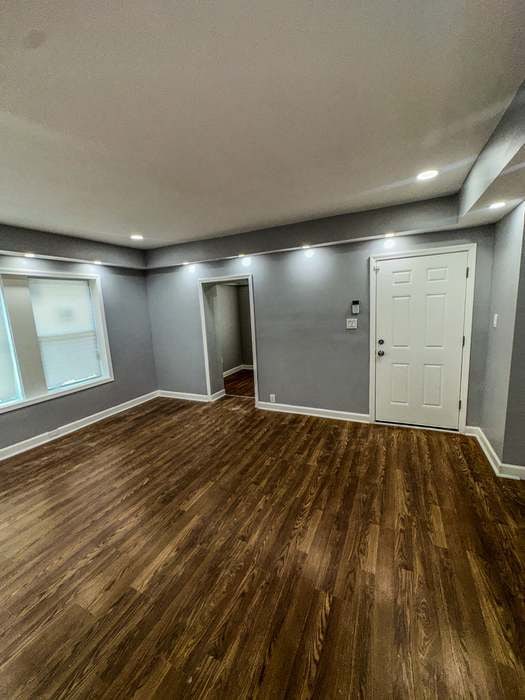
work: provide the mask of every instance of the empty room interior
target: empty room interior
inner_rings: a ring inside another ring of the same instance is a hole
[[[0,612],[0,698],[221,698],[495,698],[525,697],[525,5],[524,0],[355,2],[98,2],[4,2],[0,8]]]

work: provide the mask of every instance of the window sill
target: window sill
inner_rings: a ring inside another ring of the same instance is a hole
[[[66,396],[85,390],[106,384],[114,381],[114,377],[110,376],[111,377],[105,377],[66,389],[59,391],[53,391],[44,395],[18,401],[16,401],[0,406],[0,414],[21,409],[36,404],[47,401]]]

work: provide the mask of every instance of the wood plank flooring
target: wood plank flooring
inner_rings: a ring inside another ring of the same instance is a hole
[[[254,380],[254,374],[253,370],[239,370],[239,371],[224,378],[224,384],[226,395],[236,396],[255,397]]]
[[[495,478],[473,438],[437,432],[351,423],[257,410],[250,401],[227,397],[211,405],[160,398],[0,464],[0,697],[22,698],[520,698],[525,686],[523,656],[525,636],[523,535],[525,483]]]

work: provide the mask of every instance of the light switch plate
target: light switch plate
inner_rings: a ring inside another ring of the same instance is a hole
[[[346,321],[346,329],[357,329],[358,327],[358,319],[356,318],[347,318]]]

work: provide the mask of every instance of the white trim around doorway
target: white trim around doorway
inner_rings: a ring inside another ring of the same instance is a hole
[[[198,282],[199,286],[199,300],[204,357],[206,378],[207,394],[211,395],[211,386],[208,349],[206,331],[204,307],[204,294],[203,285],[208,284],[245,280],[248,282],[250,309],[251,338],[252,344],[255,399],[256,404],[259,400],[258,385],[257,358],[256,331],[253,278],[252,273],[244,273],[246,274],[230,275],[213,277],[199,278]]]
[[[371,421],[376,423],[376,387],[375,364],[376,340],[376,303],[377,299],[376,286],[376,269],[378,261],[391,259],[426,256],[460,252],[467,252],[468,256],[467,260],[468,274],[466,286],[464,327],[465,343],[463,348],[460,393],[461,407],[459,413],[459,433],[466,433],[467,406],[472,329],[476,259],[476,243],[467,243],[453,246],[439,246],[418,250],[400,251],[393,253],[370,256],[370,368],[369,391],[369,408]]]
[[[223,377],[225,378],[243,370],[253,370],[253,364],[242,364],[237,366],[223,372]]]

